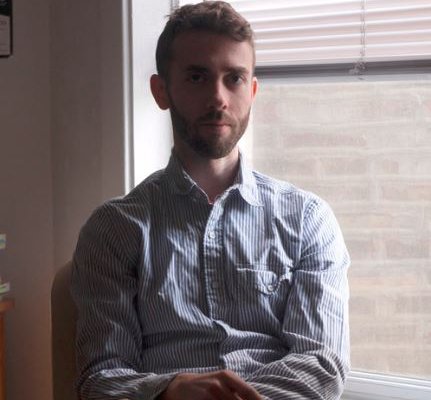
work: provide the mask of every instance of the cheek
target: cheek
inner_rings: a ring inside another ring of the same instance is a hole
[[[254,98],[252,91],[250,87],[246,87],[248,88],[245,88],[240,92],[236,98],[236,102],[239,107],[243,110],[248,110],[251,106],[253,102]]]
[[[187,118],[192,119],[201,116],[203,111],[203,101],[197,96],[184,95],[178,94],[180,95],[172,96],[172,100],[177,111],[182,115]]]
[[[243,118],[247,116],[249,112],[252,105],[252,100],[251,102],[249,98],[245,98],[241,100],[243,101],[237,103],[235,108],[235,112],[238,117],[242,119]]]

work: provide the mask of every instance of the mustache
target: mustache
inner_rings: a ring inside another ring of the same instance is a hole
[[[232,125],[234,122],[232,118],[225,112],[220,110],[214,110],[209,112],[203,116],[197,119],[199,123],[204,123],[221,122]]]

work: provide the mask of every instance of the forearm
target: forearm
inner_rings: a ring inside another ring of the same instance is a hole
[[[138,284],[135,269],[139,237],[131,224],[121,218],[112,207],[105,207],[95,212],[82,230],[74,256],[74,262],[71,281],[71,292],[78,310],[76,350],[78,375],[77,388],[81,400],[136,399],[143,400],[155,398],[168,384],[174,375],[157,375],[143,372],[142,357],[143,346],[141,328],[136,309],[135,302]],[[119,236],[120,231],[128,233]]]
[[[177,374],[166,374],[138,373],[134,370],[123,368],[115,368],[117,369],[102,370],[89,376],[81,382],[78,388],[79,395],[81,400],[118,400],[122,399],[135,400],[151,400],[156,399],[165,389]]]
[[[310,206],[304,222],[302,249],[300,258],[292,273],[292,285],[287,299],[282,332],[280,339],[286,349],[286,355],[279,360],[265,365],[248,377],[247,381],[270,400],[286,399],[293,400],[335,400],[340,398],[349,369],[350,361],[348,314],[348,302],[349,294],[347,276],[349,257],[340,230],[333,214],[327,205],[315,203]]]
[[[255,389],[232,371],[222,370],[213,372],[207,373],[188,373],[178,374],[176,378],[171,381],[167,388],[158,398],[158,400],[252,400],[264,400]]]
[[[314,350],[306,351],[300,354],[290,354],[280,360],[268,364],[256,371],[245,380],[268,399],[273,400],[300,400],[332,400],[339,399],[342,393],[346,377],[348,370],[348,366],[336,355],[331,350],[320,347],[316,344]]]

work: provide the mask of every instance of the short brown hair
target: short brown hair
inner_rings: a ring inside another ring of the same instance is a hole
[[[205,31],[225,35],[239,42],[248,41],[254,50],[254,35],[249,23],[246,19],[233,9],[231,5],[223,1],[205,1],[193,5],[189,4],[181,7],[177,9],[170,15],[165,27],[158,40],[156,51],[156,62],[158,74],[163,78],[168,78],[168,73],[169,65],[172,55],[172,44],[174,40],[180,33],[190,31]]]

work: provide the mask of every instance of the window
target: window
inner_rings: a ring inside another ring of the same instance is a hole
[[[230,2],[250,20],[257,33],[258,74],[261,84],[245,149],[255,168],[319,194],[331,204],[340,222],[353,261],[350,271],[352,364],[355,371],[348,383],[344,399],[431,399],[431,98],[431,5],[430,1],[372,0],[297,0],[237,0]]]
[[[401,62],[431,60],[431,3],[426,0],[266,0],[230,0],[231,5],[245,16],[252,26],[256,34],[257,65],[261,72],[266,66],[274,70],[274,67],[299,66],[301,71],[307,66],[332,66],[346,65],[352,73],[360,73],[364,63],[370,63],[394,61]],[[181,0],[179,4],[196,3],[200,1]]]
[[[350,272],[352,365],[355,370],[417,377],[431,379],[431,296],[430,218],[431,208],[431,80],[396,80],[383,81],[344,81],[309,83],[281,83],[263,82],[256,100],[253,117],[252,162],[257,169],[319,194],[331,204],[340,222],[352,259]]]

